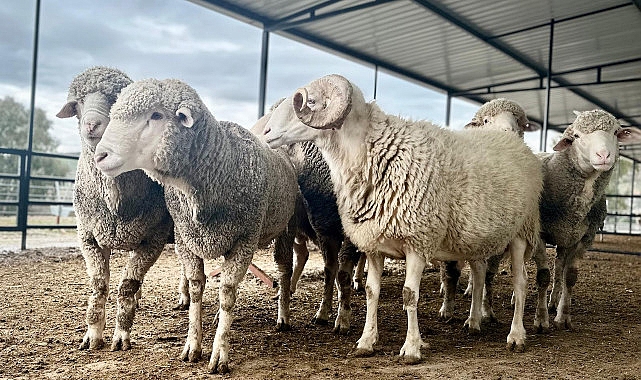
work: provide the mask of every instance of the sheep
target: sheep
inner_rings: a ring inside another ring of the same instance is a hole
[[[265,247],[275,239],[274,256],[280,274],[279,283],[283,289],[289,289],[292,272],[292,247],[297,224],[295,210],[300,197],[294,169],[285,154],[271,149],[248,130],[235,123],[217,121],[191,86],[176,79],[136,81],[124,89],[111,109],[111,122],[96,149],[94,159],[102,172],[111,177],[138,168],[165,187],[167,205],[175,224],[177,250],[188,283],[190,299],[188,336],[180,357],[183,361],[196,362],[202,354],[202,299],[205,280],[203,260],[223,256],[219,293],[218,323],[208,367],[210,372],[229,373],[230,329],[238,284],[243,279],[257,247]],[[289,292],[281,291],[279,298],[277,330],[290,330]]]
[[[291,283],[291,293],[294,293],[306,262],[309,256],[307,243],[310,239],[320,248],[324,261],[324,288],[323,295],[319,308],[312,319],[312,324],[327,325],[332,306],[334,282],[337,282],[339,305],[333,332],[344,335],[349,331],[351,315],[351,274],[360,254],[349,240],[345,238],[339,215],[328,166],[317,147],[309,141],[287,146],[285,150],[297,172],[299,186],[305,206],[298,218],[299,224],[298,232],[294,242],[295,262]],[[273,105],[268,113],[258,120],[250,131],[262,138],[264,126],[271,117],[271,113],[284,99],[283,97]]]
[[[67,102],[57,114],[59,118],[77,117],[81,143],[81,150],[77,168],[73,200],[77,221],[77,234],[93,293],[89,298],[86,313],[87,329],[79,349],[98,349],[104,346],[103,334],[105,327],[105,304],[108,296],[110,275],[109,266],[110,253],[114,250],[127,250],[131,251],[118,288],[116,324],[110,350],[127,350],[131,348],[130,335],[141,285],[145,275],[158,258],[173,232],[173,222],[165,205],[163,189],[139,170],[130,172],[114,178],[105,176],[97,169],[93,158],[95,149],[102,136],[109,121],[109,111],[121,90],[133,81],[119,69],[97,66],[86,70],[73,79],[69,88]]]
[[[342,223],[346,234],[361,251],[366,253],[369,266],[366,286],[367,314],[363,332],[352,355],[365,356],[373,354],[373,346],[378,339],[377,308],[384,257],[406,260],[406,276],[402,301],[408,317],[408,328],[405,342],[400,351],[400,357],[411,364],[421,359],[420,349],[425,345],[420,336],[417,317],[417,305],[421,275],[428,260],[468,260],[477,275],[484,273],[484,259],[508,247],[511,253],[516,304],[511,330],[507,338],[507,347],[523,351],[526,335],[522,320],[527,279],[524,263],[536,244],[539,232],[538,205],[542,179],[540,162],[518,136],[499,132],[479,131],[458,132],[442,129],[426,121],[409,121],[385,113],[374,103],[366,103],[359,88],[340,75],[330,75],[316,80],[301,88],[274,110],[265,128],[267,142],[271,147],[311,140],[320,149],[329,165]],[[471,323],[479,323],[480,305],[473,305],[470,314]],[[523,195],[522,189],[530,189]]]
[[[554,153],[539,153],[543,164],[544,182],[540,208],[542,238],[548,243],[556,246],[556,255],[552,290],[550,296],[550,309],[558,311],[553,322],[558,329],[574,329],[570,311],[572,291],[578,276],[578,260],[591,245],[597,231],[603,224],[607,213],[605,191],[613,171],[613,167],[619,156],[618,144],[625,145],[641,142],[641,132],[638,128],[623,127],[618,123],[615,117],[606,111],[596,109],[582,112],[574,111],[576,118],[572,124],[566,128],[557,144],[553,147]],[[539,245],[538,250],[545,251],[545,245]],[[541,302],[545,303],[546,294],[543,294]]]
[[[503,98],[497,98],[483,104],[475,114],[470,122],[465,125],[464,129],[476,129],[512,132],[523,138],[525,132],[532,132],[540,129],[540,125],[529,120],[523,108],[517,103],[511,100]],[[444,297],[442,306],[439,312],[439,318],[446,320],[450,319],[453,313],[455,292],[463,263],[456,263],[441,263],[441,292]],[[503,253],[501,254],[488,259],[488,265],[485,277],[485,289],[483,293],[482,310],[483,318],[493,322],[497,320],[492,307],[492,280],[498,269]],[[536,262],[542,261],[539,267],[543,272],[547,267],[547,255],[534,258]],[[467,288],[463,294],[472,295],[472,289],[473,277],[470,272]],[[544,329],[549,326],[549,322],[542,322]],[[543,278],[544,274],[539,272],[537,279]],[[470,330],[470,333],[477,333],[477,330]],[[549,278],[549,268],[547,274]]]

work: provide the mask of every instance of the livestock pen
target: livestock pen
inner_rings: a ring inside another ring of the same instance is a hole
[[[633,236],[604,235],[580,263],[581,276],[576,286],[573,309],[578,330],[573,332],[554,329],[548,334],[536,334],[532,324],[535,305],[534,263],[528,263],[529,283],[525,313],[527,336],[525,353],[513,353],[505,350],[505,337],[509,329],[511,286],[508,264],[504,263],[496,278],[495,309],[500,324],[484,326],[481,335],[468,335],[463,327],[470,301],[462,296],[465,283],[461,284],[455,318],[449,322],[438,322],[437,314],[440,304],[438,272],[426,270],[423,275],[418,312],[421,335],[431,343],[421,363],[409,366],[394,361],[406,330],[405,314],[399,303],[404,275],[402,262],[386,262],[379,306],[380,339],[372,358],[349,357],[365,320],[365,296],[357,293],[352,300],[353,320],[350,332],[347,336],[332,334],[332,326],[319,326],[311,322],[323,290],[323,263],[318,250],[312,250],[308,264],[292,300],[292,332],[275,332],[276,301],[270,299],[277,293],[248,274],[240,286],[231,338],[231,374],[223,377],[248,379],[401,378],[467,378],[494,379],[527,378],[534,379],[565,378],[638,379],[641,375],[641,325],[637,322],[641,298],[641,256],[597,252],[599,249],[641,252],[641,239]],[[0,360],[0,379],[113,379],[210,378],[206,373],[207,360],[187,364],[178,359],[187,330],[187,311],[176,311],[179,264],[169,245],[145,278],[141,304],[132,333],[132,350],[112,352],[107,348],[96,351],[78,351],[84,330],[84,316],[89,288],[78,248],[39,248],[0,252]],[[211,325],[216,311],[218,279],[209,277],[204,294],[204,324]],[[254,262],[272,276],[277,273],[269,249],[255,254]],[[106,348],[114,327],[115,302],[107,302]],[[111,260],[114,276],[123,268],[126,257],[123,252]],[[213,333],[204,338],[204,358],[210,354]],[[214,260],[206,262],[206,272],[220,264]],[[114,298],[117,281],[112,281],[110,295]]]

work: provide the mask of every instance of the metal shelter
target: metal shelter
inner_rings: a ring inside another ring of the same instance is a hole
[[[641,0],[557,0],[548,2],[504,0],[487,1],[443,0],[341,0],[336,1],[292,0],[255,1],[251,0],[192,0],[194,2],[263,29],[261,88],[259,114],[264,108],[264,94],[267,66],[269,34],[275,33],[363,63],[446,93],[448,97],[461,97],[480,103],[502,96],[508,96],[521,104],[532,118],[544,125],[540,150],[545,150],[545,132],[548,128],[562,131],[573,119],[573,110],[604,109],[620,119],[623,125],[641,126]],[[622,153],[635,161],[641,160],[641,147],[629,147]]]
[[[335,0],[325,1],[303,0],[189,0],[192,2],[263,29],[258,114],[264,112],[270,35],[274,33],[373,67],[376,74],[380,70],[446,94],[447,98],[446,121],[448,125],[452,98],[458,97],[481,103],[497,97],[509,97],[522,105],[530,117],[543,125],[540,149],[545,150],[547,130],[562,131],[573,119],[573,110],[605,109],[621,120],[622,125],[641,127],[641,0],[552,0],[547,2],[506,0],[482,1],[448,0]],[[22,249],[26,247],[27,228],[60,228],[60,226],[34,226],[27,223],[29,205],[60,205],[71,206],[69,202],[33,201],[28,194],[32,180],[74,181],[70,179],[35,177],[30,172],[32,158],[42,156],[71,159],[76,157],[32,152],[34,98],[38,55],[40,0],[36,0],[29,141],[26,151],[0,148],[0,154],[20,156],[20,173],[0,178],[20,181],[19,200],[1,203],[17,207],[17,226],[0,227],[0,231],[22,231]],[[621,154],[632,163],[631,185],[625,191],[607,196],[610,202],[624,201],[609,217],[615,219],[613,233],[617,233],[617,218],[624,218],[628,233],[632,233],[632,224],[641,217],[634,209],[641,209],[641,196],[634,195],[635,174],[641,157],[641,145],[624,147]]]

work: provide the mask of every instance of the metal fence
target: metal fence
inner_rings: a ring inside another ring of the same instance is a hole
[[[0,155],[7,157],[15,156],[19,159],[18,171],[14,173],[0,173],[0,213],[8,222],[0,226],[0,231],[22,232],[21,249],[26,249],[27,229],[77,228],[75,224],[59,224],[61,216],[73,215],[73,178],[49,176],[32,176],[29,169],[30,161],[33,157],[41,157],[55,159],[68,159],[77,160],[78,156],[61,154],[32,152],[27,150],[0,148]],[[31,223],[29,218],[38,215],[55,215],[56,224],[38,223]],[[10,222],[13,216],[14,223]]]

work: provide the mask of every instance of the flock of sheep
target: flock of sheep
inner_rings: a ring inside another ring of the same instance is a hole
[[[92,67],[74,78],[59,117],[77,117],[82,146],[78,166],[74,196],[79,240],[93,292],[86,313],[87,330],[80,349],[98,349],[104,345],[105,307],[109,286],[109,260],[112,249],[131,251],[118,288],[116,325],[110,349],[129,350],[131,328],[144,277],[167,243],[173,243],[181,264],[178,308],[189,310],[189,328],[181,359],[192,362],[202,357],[202,296],[206,281],[203,260],[223,256],[216,330],[209,365],[210,372],[229,372],[230,328],[238,284],[243,278],[256,250],[274,242],[274,259],[279,272],[277,329],[290,329],[290,300],[308,255],[307,242],[312,241],[321,249],[325,263],[325,288],[314,322],[327,325],[332,306],[333,289],[336,282],[339,304],[333,331],[343,334],[350,328],[352,273],[359,258],[368,260],[366,323],[352,355],[371,356],[378,338],[377,312],[384,258],[403,259],[407,263],[402,304],[407,313],[407,335],[399,355],[407,363],[420,361],[423,343],[418,326],[417,309],[422,272],[428,262],[440,261],[444,301],[438,316],[449,319],[453,310],[454,293],[464,261],[469,263],[472,303],[466,325],[471,333],[480,331],[482,318],[492,319],[492,278],[503,255],[511,257],[514,315],[507,341],[508,350],[523,351],[526,337],[523,319],[527,283],[526,260],[535,258],[538,294],[534,324],[540,332],[549,330],[547,288],[553,277],[550,310],[556,309],[555,326],[573,329],[570,310],[572,290],[577,278],[577,261],[591,244],[606,215],[605,190],[619,153],[617,145],[641,142],[641,131],[622,127],[612,115],[600,110],[580,112],[550,153],[533,154],[521,139],[524,131],[537,129],[518,104],[502,98],[484,104],[462,132],[445,129],[426,121],[412,121],[384,113],[374,102],[366,102],[359,88],[340,75],[329,75],[315,80],[278,103],[250,131],[234,123],[217,121],[190,86],[178,80],[132,80],[121,71],[105,67]],[[554,276],[550,276],[545,243],[556,245]]]

